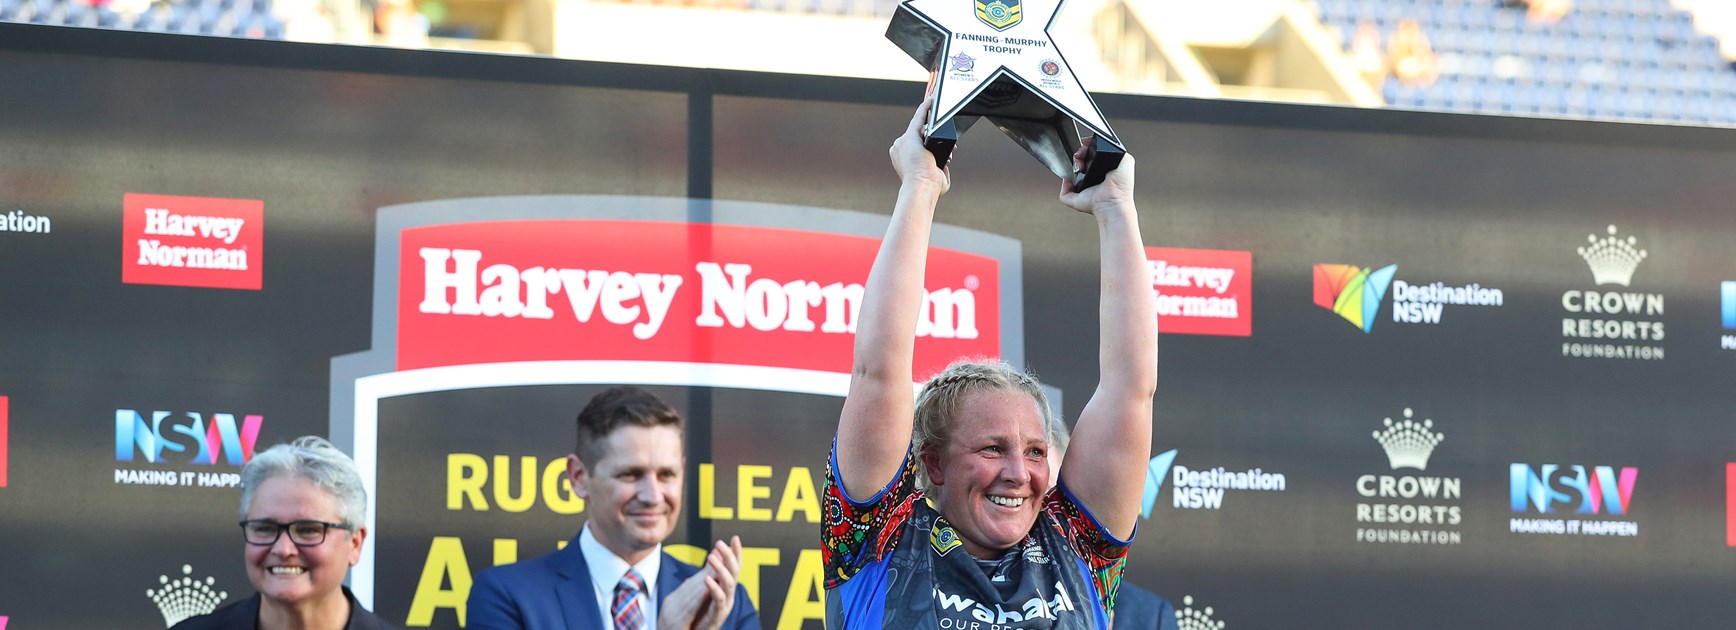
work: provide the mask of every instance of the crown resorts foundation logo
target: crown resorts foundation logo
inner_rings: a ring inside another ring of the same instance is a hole
[[[1173,464],[1179,450],[1173,449],[1153,457],[1148,463],[1147,475],[1142,498],[1141,515],[1148,520],[1167,476],[1172,484],[1172,507],[1179,509],[1195,509],[1218,510],[1223,508],[1226,492],[1231,491],[1257,491],[1284,492],[1287,488],[1287,479],[1283,473],[1269,473],[1258,467],[1242,471],[1232,471],[1220,466],[1205,470],[1191,470],[1184,466]]]
[[[167,575],[159,575],[159,587],[146,590],[146,596],[156,605],[163,618],[166,627],[171,627],[188,618],[211,613],[228,597],[226,591],[216,591],[215,578],[207,576],[202,581],[191,577],[192,570],[190,565],[182,565],[180,577],[171,578]]]
[[[1359,496],[1379,502],[1356,504],[1357,542],[1381,543],[1455,545],[1461,543],[1461,533],[1457,528],[1462,521],[1461,507],[1458,503],[1462,497],[1462,482],[1461,478],[1408,474],[1364,474],[1357,478],[1355,488]],[[1373,438],[1384,450],[1391,472],[1406,469],[1426,471],[1435,448],[1445,439],[1444,433],[1434,431],[1432,419],[1417,420],[1412,408],[1404,408],[1401,421],[1388,417],[1383,420],[1384,429],[1372,432]]]
[[[1665,359],[1665,348],[1656,344],[1665,338],[1663,294],[1604,289],[1600,287],[1629,287],[1641,262],[1647,259],[1648,251],[1639,247],[1637,236],[1620,237],[1616,225],[1609,225],[1603,238],[1595,234],[1587,235],[1588,244],[1576,250],[1588,266],[1599,289],[1578,289],[1566,291],[1562,297],[1562,305],[1567,314],[1562,319],[1562,357],[1655,360]]]
[[[1226,622],[1214,618],[1215,611],[1212,607],[1201,605],[1196,609],[1196,601],[1191,595],[1183,596],[1183,607],[1175,612],[1177,630],[1223,630],[1226,626]]]

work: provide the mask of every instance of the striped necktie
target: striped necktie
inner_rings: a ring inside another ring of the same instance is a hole
[[[630,568],[617,585],[611,610],[615,630],[646,630],[645,617],[639,603],[638,595],[645,590],[644,581],[636,571]]]

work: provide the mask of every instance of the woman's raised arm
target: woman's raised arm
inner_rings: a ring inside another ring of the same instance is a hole
[[[1112,535],[1125,540],[1132,534],[1139,511],[1152,432],[1152,405],[1156,387],[1158,335],[1154,295],[1133,199],[1134,159],[1129,154],[1102,184],[1078,193],[1063,181],[1062,203],[1095,217],[1100,238],[1101,275],[1100,300],[1099,384],[1078,419],[1060,477],[1076,498]]]
[[[851,498],[868,499],[895,476],[910,444],[914,410],[912,387],[915,332],[922,296],[928,246],[935,206],[950,185],[949,172],[937,167],[934,158],[923,146],[920,130],[932,105],[932,93],[917,110],[905,131],[888,150],[901,184],[891,221],[869,275],[857,321],[851,379],[836,438],[839,482]]]

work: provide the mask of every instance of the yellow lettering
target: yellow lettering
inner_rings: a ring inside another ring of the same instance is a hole
[[[707,463],[701,463],[698,467],[699,514],[700,518],[714,520],[733,518],[733,509],[725,507],[719,507],[715,505],[715,468],[713,464]]]
[[[757,610],[760,606],[760,581],[760,567],[768,565],[775,566],[780,563],[780,548],[765,548],[743,547],[742,562],[738,578],[740,583],[746,591]]]
[[[777,630],[800,630],[807,619],[824,620],[825,613],[823,577],[824,572],[819,549],[804,549],[800,553],[777,625]]]
[[[535,456],[524,456],[520,458],[522,462],[519,487],[520,493],[518,497],[511,496],[510,457],[503,455],[494,456],[495,471],[493,487],[495,503],[504,511],[518,513],[527,511],[535,502],[535,478],[536,460]]]
[[[541,489],[545,503],[550,510],[558,514],[568,515],[582,513],[585,504],[584,500],[573,493],[570,480],[566,476],[566,458],[555,458],[543,471]]]
[[[453,453],[448,455],[448,479],[447,510],[463,510],[467,498],[471,508],[477,511],[485,511],[489,509],[484,497],[482,488],[487,478],[487,469],[485,460],[481,456],[465,453]]]
[[[754,500],[769,498],[772,490],[768,487],[755,484],[757,480],[770,477],[773,471],[771,466],[763,465],[742,465],[737,468],[739,519],[746,521],[772,521],[772,511],[767,508],[754,507]]]
[[[493,562],[494,566],[500,566],[517,562],[518,556],[518,541],[515,539],[495,539],[493,542]]]
[[[687,564],[695,566],[701,566],[708,551],[697,546],[685,544],[664,544],[663,551],[678,560]]]
[[[804,512],[808,523],[820,523],[820,511],[810,468],[797,466],[792,468],[781,498],[776,517],[777,522],[789,522],[797,511]]]
[[[434,537],[411,604],[406,625],[416,627],[426,627],[431,625],[435,611],[441,608],[455,609],[459,625],[464,626],[466,617],[466,600],[473,582],[460,539],[453,537]],[[441,585],[449,581],[451,589],[442,589]]]

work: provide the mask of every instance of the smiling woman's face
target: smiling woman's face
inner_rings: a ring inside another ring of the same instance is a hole
[[[264,597],[289,606],[337,595],[348,568],[359,562],[359,554],[366,532],[330,528],[321,544],[310,546],[295,545],[288,532],[283,532],[272,545],[259,545],[244,543],[248,576],[255,587]],[[247,520],[270,520],[279,523],[302,521],[343,522],[338,500],[306,479],[290,476],[268,478],[257,487],[247,513]]]
[[[1006,389],[990,389],[967,392],[960,397],[949,441],[937,451],[923,455],[941,513],[957,531],[968,553],[979,558],[995,558],[1026,537],[1037,518],[1044,494],[1050,486],[1047,436],[1039,403],[1021,391]]]

